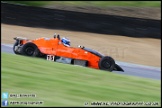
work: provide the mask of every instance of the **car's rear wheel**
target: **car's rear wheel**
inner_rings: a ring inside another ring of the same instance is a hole
[[[106,57],[102,57],[99,62],[99,68],[102,70],[106,70],[111,72],[111,70],[112,72],[115,66],[115,62],[113,58],[108,56],[104,56]]]
[[[37,47],[34,43],[27,43],[23,45],[21,51],[20,51],[22,55],[30,56],[37,57],[40,55],[39,49]]]

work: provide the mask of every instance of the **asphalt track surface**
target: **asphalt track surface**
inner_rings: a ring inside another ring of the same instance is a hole
[[[114,71],[113,72],[118,74],[122,74],[130,76],[136,76],[145,78],[149,78],[159,80],[161,80],[161,68],[148,66],[141,65],[129,63],[116,61],[117,64],[121,66],[124,70],[124,72]],[[11,44],[1,44],[1,52],[4,52],[14,54],[13,49]]]

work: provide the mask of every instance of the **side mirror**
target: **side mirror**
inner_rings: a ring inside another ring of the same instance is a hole
[[[78,45],[79,48],[82,48],[80,47],[82,46]]]
[[[85,46],[78,45],[78,47],[83,49],[84,47]]]

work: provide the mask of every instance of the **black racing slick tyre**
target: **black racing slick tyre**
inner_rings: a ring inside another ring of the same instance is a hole
[[[40,54],[39,50],[35,44],[30,42],[25,44],[24,44],[21,49],[21,51],[20,51],[22,55],[29,56],[38,57]]]
[[[15,47],[18,46],[18,41],[16,41],[13,46],[13,52],[16,54],[20,54],[20,53],[16,51]]]
[[[115,62],[113,58],[108,56],[104,56],[106,57],[102,57],[99,62],[99,68],[102,70],[111,71],[109,72],[113,71],[113,70],[115,66]]]

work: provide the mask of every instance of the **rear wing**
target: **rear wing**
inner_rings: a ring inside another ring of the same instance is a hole
[[[15,37],[12,39],[17,40],[29,40],[29,39],[22,37]]]

